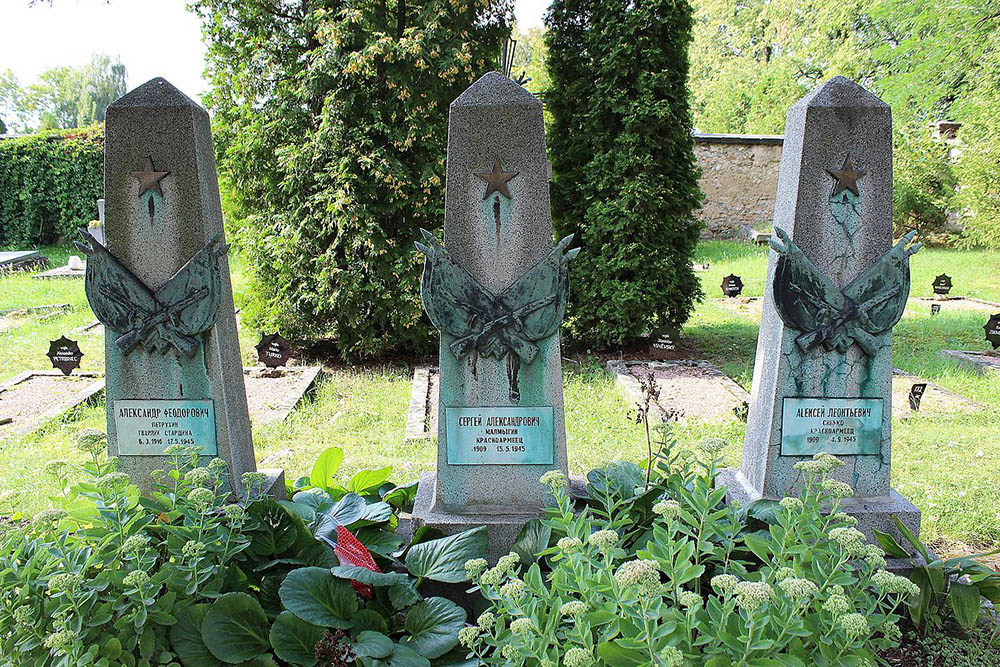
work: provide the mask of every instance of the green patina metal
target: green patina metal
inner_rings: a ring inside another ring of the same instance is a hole
[[[495,294],[481,283],[459,263],[453,259],[441,243],[429,231],[421,230],[427,244],[416,243],[417,248],[426,256],[421,285],[421,295],[424,307],[435,327],[454,338],[448,346],[458,360],[469,357],[474,377],[478,355],[507,360],[507,373],[511,400],[518,403],[521,398],[519,375],[522,364],[530,368],[539,351],[540,342],[556,334],[563,318],[569,293],[568,264],[578,254],[579,249],[566,250],[572,240],[572,234],[561,240],[546,257],[532,267],[501,293]],[[529,382],[527,386],[532,387],[537,383]]]
[[[228,252],[228,246],[220,246],[221,234],[204,246],[161,287],[150,289],[89,233],[81,230],[81,236],[87,243],[76,244],[88,256],[85,284],[85,291],[90,305],[99,320],[118,335],[115,343],[126,355],[140,344],[148,351],[163,353],[173,347],[186,358],[192,358],[201,346],[199,336],[213,327],[221,296],[221,273],[218,258]]]
[[[902,316],[910,289],[909,256],[920,250],[920,244],[910,245],[916,235],[915,231],[908,233],[892,248],[844,289],[840,291],[779,227],[774,230],[784,244],[772,238],[769,243],[779,255],[773,282],[774,301],[779,315],[786,325],[802,333],[795,339],[798,347],[805,352],[821,342],[828,351],[835,349],[843,353],[855,342],[869,356],[878,352],[874,336],[890,330]]]

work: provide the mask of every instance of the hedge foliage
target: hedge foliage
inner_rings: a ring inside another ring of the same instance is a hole
[[[411,0],[390,5],[381,0],[363,0],[342,8],[321,9],[324,4],[295,0],[279,3],[248,3],[229,0],[196,0],[190,4],[202,16],[213,88],[208,100],[214,119],[229,227],[252,272],[252,297],[241,313],[255,327],[280,330],[287,336],[329,339],[335,352],[350,359],[401,351],[429,351],[437,338],[422,310],[418,291],[422,261],[414,246],[420,228],[437,229],[443,223],[445,161],[449,104],[475,80],[490,70],[507,33],[508,2],[497,0]]]
[[[551,85],[545,99],[553,120],[548,135],[553,174],[552,197],[554,222],[560,235],[574,233],[583,251],[571,266],[571,297],[567,319],[571,339],[603,348],[634,342],[645,334],[667,333],[686,321],[701,290],[691,262],[702,224],[693,217],[702,200],[697,181],[687,86],[688,47],[692,34],[692,8],[686,0],[649,0],[634,4],[611,0],[556,0],[549,9],[547,43]]]
[[[56,242],[61,237],[68,237],[97,217],[97,200],[103,196],[103,161],[104,129],[102,124],[85,128],[54,131],[0,141],[0,248],[27,248]]]

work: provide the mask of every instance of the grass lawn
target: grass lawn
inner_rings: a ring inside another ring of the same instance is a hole
[[[940,348],[986,349],[982,328],[986,315],[977,311],[947,311],[933,318],[923,309],[909,311],[894,331],[894,364],[991,407],[973,415],[921,413],[893,423],[893,485],[923,510],[923,536],[990,544],[1000,542],[1000,411],[1000,379],[963,370],[939,356]],[[311,402],[297,410],[286,422],[254,429],[258,461],[270,457],[292,478],[307,473],[315,457],[328,446],[341,446],[346,454],[341,473],[346,478],[360,469],[392,465],[397,480],[411,479],[434,465],[436,447],[433,442],[403,443],[403,433],[410,388],[410,367],[400,365],[330,369]],[[579,474],[615,458],[639,459],[646,453],[641,428],[628,419],[631,403],[595,359],[587,358],[565,363],[565,395],[568,449],[571,471]],[[0,333],[1,382],[28,368],[45,368],[47,342],[92,319],[80,280],[41,281],[22,275],[0,277],[0,311],[39,304],[71,303],[71,310],[48,317],[33,315],[12,320],[13,326]],[[44,472],[44,464],[51,459],[77,459],[70,443],[73,432],[83,427],[103,427],[103,406],[82,409],[16,442],[0,442],[0,477],[9,493],[0,503],[0,512],[18,511],[28,514],[48,505],[55,488]],[[746,388],[751,385],[758,324],[752,312],[737,313],[711,298],[700,304],[682,332],[687,341]],[[923,249],[912,260],[913,296],[929,296],[933,278],[944,271],[953,277],[955,293],[1000,302],[1000,286],[983,267],[1000,265],[1000,253]],[[722,277],[732,272],[742,277],[747,297],[763,294],[767,247],[715,241],[700,244],[696,260],[710,263],[710,269],[699,274],[708,297],[719,297]],[[739,465],[744,426],[732,420],[723,426],[684,423],[675,427],[679,440],[687,445],[706,437],[724,437],[730,444],[725,453],[728,464]],[[103,365],[103,337],[79,335],[85,369],[100,370]],[[241,350],[249,362],[259,331],[241,330]],[[237,304],[246,283],[243,267],[232,263]],[[65,250],[55,249],[60,262],[65,262]]]

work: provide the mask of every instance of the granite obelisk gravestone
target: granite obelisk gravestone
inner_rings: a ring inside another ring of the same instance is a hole
[[[741,470],[727,472],[721,480],[729,486],[729,496],[744,502],[796,494],[802,477],[793,465],[821,451],[835,455],[846,463],[833,475],[853,488],[856,496],[843,501],[844,510],[859,518],[859,528],[870,536],[872,527],[898,535],[890,515],[896,514],[915,534],[919,529],[919,511],[890,487],[892,367],[891,330],[903,312],[910,285],[908,257],[917,250],[912,233],[892,245],[892,143],[890,107],[846,78],[834,77],[791,107],[788,113],[774,219],[774,226]]]
[[[149,471],[166,466],[166,450],[173,445],[201,447],[202,456],[223,458],[230,466],[232,489],[241,491],[241,474],[256,470],[223,229],[214,153],[208,113],[165,80],[157,77],[127,94],[107,108],[105,158],[106,248],[85,235],[87,258],[86,292],[92,308],[106,328],[106,399],[109,455],[119,457],[121,469],[142,487],[149,488]],[[282,491],[280,471],[270,471],[271,483]]]
[[[484,75],[450,105],[444,245],[428,232],[418,247],[426,256],[421,291],[426,312],[441,333],[439,420],[437,472],[422,476],[413,513],[416,522],[454,532],[478,525],[488,525],[490,557],[507,552],[525,519],[538,515],[546,496],[538,477],[548,469],[567,469],[559,329],[568,296],[568,264],[578,251],[568,249],[570,237],[553,246],[542,108],[540,101],[510,79],[496,72]]]

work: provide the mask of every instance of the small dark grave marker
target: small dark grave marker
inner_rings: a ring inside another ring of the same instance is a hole
[[[50,342],[50,346],[47,354],[54,368],[58,368],[63,374],[67,376],[71,374],[72,370],[80,367],[83,354],[79,347],[78,342],[62,336],[58,339]]]
[[[740,405],[735,406],[733,409],[733,413],[743,422],[747,422],[749,411],[749,405],[747,401],[743,401]]]
[[[744,286],[740,277],[732,274],[731,274],[722,279],[721,289],[726,297],[735,297],[740,295]]]
[[[291,346],[289,342],[277,332],[268,336],[265,332],[256,347],[258,354],[259,361],[269,368],[275,368],[281,366],[285,366],[291,355]]]
[[[919,410],[920,403],[923,395],[927,387],[927,383],[914,383],[911,387],[911,389],[908,395],[908,401],[911,410],[915,411]]]
[[[668,330],[656,336],[652,343],[652,348],[662,350],[672,351],[676,349],[676,345],[674,341],[679,337],[679,332]]]
[[[946,274],[940,274],[933,281],[932,285],[934,293],[940,295],[948,295],[952,287],[952,279]]]
[[[1000,348],[1000,313],[992,315],[984,327],[986,340],[992,344],[994,350]]]
[[[941,305],[939,304],[931,304],[931,315],[934,316],[939,314],[941,309]]]
[[[710,263],[708,262],[704,262],[702,266],[702,267],[704,270],[708,270],[710,267]]]

